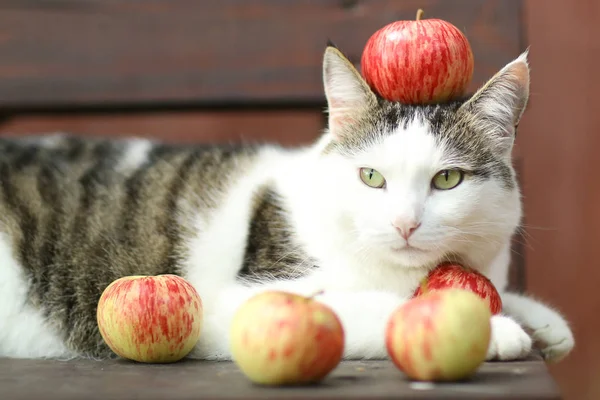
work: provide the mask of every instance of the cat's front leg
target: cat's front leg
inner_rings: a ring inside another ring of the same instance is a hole
[[[514,294],[506,293],[502,295],[503,305],[503,314],[491,316],[491,339],[486,359],[507,361],[524,359],[530,354],[534,343],[539,347],[545,359],[549,361],[557,361],[565,357],[572,349],[574,345],[574,339],[568,324],[559,313],[532,299]],[[532,334],[528,334],[525,330],[530,330]]]
[[[531,335],[537,347],[539,347],[545,359],[554,362],[561,360],[569,354],[573,348],[575,343],[572,331],[567,321],[556,311],[538,301],[526,296],[512,293],[503,293],[502,298],[504,312],[512,317],[527,329],[531,331]]]
[[[200,340],[188,357],[215,360],[227,360],[231,359],[229,344],[229,327],[234,314],[239,306],[250,297],[267,290],[284,290],[307,296],[323,290],[315,299],[331,307],[340,319],[344,329],[345,337],[345,346],[344,359],[382,359],[387,357],[385,345],[385,328],[388,320],[395,308],[403,304],[405,300],[392,292],[324,290],[309,280],[297,280],[253,287],[247,287],[236,285],[220,290],[218,294],[206,297],[206,303],[202,334]]]
[[[345,344],[344,359],[384,359],[388,357],[385,345],[385,333],[387,324],[394,310],[405,302],[405,299],[391,292],[373,291],[330,291],[316,298],[331,307],[337,314],[341,321],[345,332]]]

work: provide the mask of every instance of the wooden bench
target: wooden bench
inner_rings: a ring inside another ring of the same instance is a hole
[[[316,139],[325,125],[321,59],[327,39],[333,40],[358,67],[362,49],[368,37],[377,29],[394,20],[414,18],[417,8],[424,8],[426,17],[448,19],[468,35],[477,62],[471,89],[475,89],[527,47],[522,25],[522,1],[472,0],[371,1],[357,0],[286,1],[262,0],[244,2],[231,0],[212,1],[152,0],[133,2],[111,0],[57,1],[2,0],[0,10],[0,134],[32,134],[55,131],[69,131],[83,135],[142,136],[177,142],[273,141],[286,145],[304,144]],[[486,364],[473,380],[465,383],[436,385],[411,383],[388,362],[345,362],[321,385],[308,388],[268,389],[251,386],[231,363],[184,362],[173,365],[141,365],[125,362],[0,360],[0,399],[109,399],[280,398],[286,394],[298,398],[330,398],[559,399],[559,393],[543,362],[536,356],[525,362]],[[521,238],[516,238],[511,274],[511,287],[522,291],[526,286]]]
[[[187,400],[212,398],[235,399],[282,399],[288,397],[299,399],[448,399],[459,400],[484,399],[513,400],[560,400],[559,391],[539,358],[533,356],[525,361],[505,363],[485,363],[470,381],[455,383],[435,383],[410,381],[388,361],[354,361],[342,362],[321,384],[299,387],[263,387],[252,384],[242,374],[235,364],[228,362],[187,361],[169,365],[139,364],[122,360],[106,362],[92,361],[40,361],[0,359],[0,399],[7,400],[96,400],[131,400],[135,399],[154,400]]]

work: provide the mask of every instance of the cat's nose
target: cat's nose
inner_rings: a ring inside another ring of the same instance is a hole
[[[392,224],[404,239],[406,240],[421,226],[420,222],[413,219],[401,219],[397,218]]]

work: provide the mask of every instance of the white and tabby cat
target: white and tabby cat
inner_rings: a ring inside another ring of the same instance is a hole
[[[386,102],[372,92],[349,61],[332,45],[325,50],[323,71],[330,126],[314,146],[292,150],[271,146],[173,146],[135,139],[117,141],[60,136],[0,140],[0,356],[26,358],[112,357],[98,332],[95,318],[96,302],[109,282],[126,275],[173,273],[182,275],[196,287],[205,302],[205,320],[201,339],[190,356],[207,359],[228,359],[228,324],[238,304],[261,290],[277,288],[305,294],[326,290],[320,299],[335,308],[346,329],[345,358],[385,358],[384,327],[390,313],[410,296],[421,278],[442,260],[456,260],[484,272],[502,292],[506,288],[511,238],[521,219],[520,193],[510,159],[516,128],[528,100],[529,72],[525,54],[509,64],[470,98],[445,104],[417,106]],[[504,314],[492,318],[493,336],[487,359],[515,360],[529,354],[533,341],[523,328],[530,329],[548,359],[558,360],[568,354],[575,343],[567,322],[553,309],[522,295],[503,293]]]

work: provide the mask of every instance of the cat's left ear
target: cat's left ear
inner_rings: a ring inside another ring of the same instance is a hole
[[[502,146],[507,148],[503,150],[509,150],[512,146],[517,127],[528,102],[529,95],[530,73],[527,58],[529,52],[526,51],[503,68],[494,76],[465,103],[461,107],[461,111],[467,114],[473,126],[480,134],[491,135]]]
[[[353,65],[336,47],[329,45],[326,49],[323,61],[323,77],[325,93],[328,102],[329,130],[336,139],[352,133],[353,124],[372,110],[378,102],[375,95]]]

